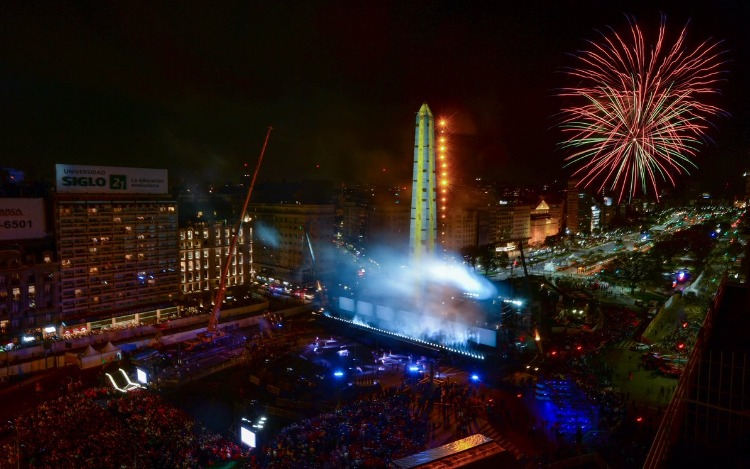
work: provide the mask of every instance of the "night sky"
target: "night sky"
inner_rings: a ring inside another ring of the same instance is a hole
[[[268,180],[328,179],[387,183],[411,180],[414,116],[425,101],[437,116],[449,117],[454,134],[452,159],[459,169],[456,179],[489,178],[526,184],[567,177],[555,115],[562,103],[555,90],[570,83],[561,70],[576,63],[570,55],[608,26],[627,32],[626,14],[633,15],[650,38],[663,12],[673,34],[689,21],[688,41],[723,40],[727,73],[718,102],[731,116],[714,120],[713,142],[702,148],[690,178],[721,183],[747,169],[750,146],[750,70],[750,2],[722,0],[707,2],[560,1],[470,2],[456,1],[286,2],[235,1],[217,2],[4,2],[0,14],[0,166],[29,170],[31,175],[51,178],[55,163],[169,168],[171,180],[235,181],[245,161],[253,168],[269,125],[274,128],[259,179]]]

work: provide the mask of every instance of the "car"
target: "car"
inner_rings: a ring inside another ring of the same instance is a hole
[[[651,347],[647,344],[641,343],[637,343],[632,346],[631,345],[631,350],[636,351],[646,351],[650,350]]]
[[[663,376],[670,377],[678,378],[682,375],[682,370],[681,368],[669,365],[664,365],[659,367],[659,370]]]

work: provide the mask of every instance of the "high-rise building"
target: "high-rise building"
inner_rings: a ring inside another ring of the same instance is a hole
[[[493,211],[494,217],[494,223],[491,229],[492,236],[490,238],[492,243],[500,244],[509,242],[512,238],[511,234],[513,225],[513,206],[507,201],[500,201]]]
[[[252,267],[256,275],[263,278],[296,283],[313,281],[333,271],[334,266],[333,245],[335,227],[334,222],[336,212],[333,204],[312,205],[298,204],[256,204],[250,203],[247,213],[252,218],[253,252]]]
[[[24,335],[27,341],[44,335],[44,329],[57,319],[57,302],[58,272],[59,266],[54,255],[54,242],[46,231],[45,203],[44,198],[0,197],[0,270],[0,339],[5,344],[18,339],[18,333],[32,331],[32,334]]]
[[[44,328],[58,321],[57,312],[58,297],[57,293],[59,264],[55,260],[51,242],[19,241],[13,248],[7,247],[0,249],[0,334],[7,334],[7,340],[12,341],[21,332],[32,331],[29,337],[41,337],[46,335]]]
[[[543,199],[530,214],[530,237],[529,244],[536,245],[540,245],[544,243],[547,237],[557,235],[559,231],[559,224],[555,214]]]
[[[363,245],[367,238],[368,198],[368,194],[364,188],[354,187],[348,187],[342,190],[338,203],[341,221],[339,229],[340,234],[343,241],[358,247]]]
[[[510,206],[512,207],[511,215],[512,225],[510,236],[510,240],[527,242],[531,235],[531,214],[532,208],[530,205],[522,204]]]
[[[407,256],[409,246],[410,212],[410,206],[406,203],[402,203],[398,197],[377,197],[375,201],[370,205],[367,220],[367,245],[373,251],[388,250],[390,254],[398,256]]]
[[[413,171],[412,198],[409,243],[409,250],[412,261],[418,262],[422,257],[434,255],[436,251],[438,217],[436,200],[437,194],[437,186],[435,165],[434,130],[434,118],[427,104],[423,104],[417,114],[416,122]]]
[[[602,212],[601,208],[599,204],[593,204],[591,207],[591,217],[590,232],[594,233],[596,232],[598,233],[601,229],[603,224],[602,221]]]
[[[590,233],[592,219],[591,208],[593,204],[592,197],[582,188],[578,187],[580,181],[577,179],[569,179],[567,187],[566,206],[566,228],[571,234],[582,233]]]
[[[478,219],[478,212],[475,208],[461,207],[455,207],[448,213],[445,225],[444,248],[448,253],[460,253],[463,248],[465,248],[478,245],[477,227]]]
[[[154,310],[170,306],[177,298],[179,290],[179,268],[177,203],[168,194],[166,170],[88,166],[57,165],[57,186],[55,224],[58,257],[60,264],[60,309],[62,321],[91,320]]]
[[[222,275],[222,269],[227,259],[235,229],[223,223],[209,224],[202,223],[180,229],[180,291],[183,298],[195,300],[201,306],[206,306],[214,296]],[[251,229],[248,223],[240,227],[236,245],[232,255],[226,281],[227,288],[238,285],[250,284],[252,280],[251,262],[252,252]]]
[[[750,366],[748,362],[750,343],[747,339],[747,332],[750,328],[750,292],[745,271],[745,281],[739,283],[726,273],[709,305],[707,314],[681,377],[676,383],[676,389],[662,419],[643,467],[650,469],[673,467],[747,467],[750,457],[750,437],[748,433],[750,426],[749,399],[747,389],[750,378]]]

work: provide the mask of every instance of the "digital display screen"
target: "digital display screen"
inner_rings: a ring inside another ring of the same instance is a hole
[[[144,384],[148,384],[148,377],[147,373],[143,370],[137,367],[136,371],[137,375],[137,379],[140,383]]]
[[[247,428],[242,426],[240,429],[240,439],[242,443],[248,445],[249,447],[256,448],[256,434]]]

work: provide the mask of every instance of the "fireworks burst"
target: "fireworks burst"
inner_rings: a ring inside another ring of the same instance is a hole
[[[665,41],[665,21],[662,17],[656,42],[648,45],[635,20],[629,19],[631,38],[624,38],[611,28],[609,35],[601,32],[602,42],[589,41],[591,49],[575,54],[581,65],[566,72],[577,81],[577,86],[563,89],[559,95],[569,98],[574,105],[562,109],[561,127],[567,138],[560,146],[573,151],[566,159],[566,165],[582,164],[574,173],[582,186],[598,185],[598,192],[607,189],[619,194],[620,201],[626,193],[631,199],[639,189],[645,194],[652,188],[658,200],[658,180],[675,184],[673,175],[688,172],[687,166],[697,167],[692,160],[709,126],[709,117],[725,114],[720,108],[702,101],[707,96],[718,93],[717,85],[723,74],[721,55],[717,42],[706,41],[691,50],[685,43],[687,25],[670,48]]]

